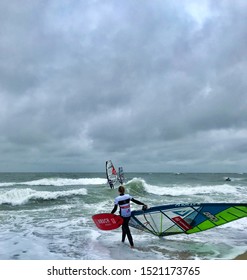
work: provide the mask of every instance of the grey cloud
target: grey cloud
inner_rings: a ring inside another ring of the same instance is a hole
[[[18,1],[2,1],[0,5],[1,20],[0,35],[0,115],[1,145],[0,150],[5,162],[0,166],[1,170],[48,170],[86,171],[103,170],[105,160],[110,158],[126,166],[126,170],[189,171],[242,170],[246,150],[243,145],[246,134],[246,49],[246,11],[244,1],[202,1],[210,7],[200,25],[187,10],[192,0],[182,4],[178,1],[143,1],[141,6],[138,1],[83,1],[79,2],[57,1],[23,1],[21,8]],[[222,137],[222,131],[226,132],[227,137]],[[220,137],[211,137],[214,133]],[[230,137],[234,133],[236,138]]]

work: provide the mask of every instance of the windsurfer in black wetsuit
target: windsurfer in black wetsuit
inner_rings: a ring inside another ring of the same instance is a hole
[[[114,185],[112,181],[109,179],[108,178],[108,182],[109,184],[111,189],[114,189]]]
[[[122,242],[124,242],[127,235],[131,248],[135,247],[134,246],[133,240],[129,227],[129,223],[131,216],[130,200],[131,201],[139,205],[143,205],[143,210],[147,210],[147,205],[135,199],[131,196],[129,194],[125,194],[125,189],[123,186],[119,186],[118,191],[119,192],[119,196],[115,198],[114,203],[114,207],[112,211],[111,212],[112,214],[115,213],[119,204],[120,210],[120,215],[123,219],[122,230]]]

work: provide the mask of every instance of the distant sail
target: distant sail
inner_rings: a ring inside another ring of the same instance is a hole
[[[107,160],[109,161],[106,161],[106,176],[109,184],[111,188],[114,188],[114,184],[117,182],[118,178],[116,170],[111,160]]]
[[[119,167],[118,172],[118,181],[121,183],[119,184],[123,184],[124,180],[124,176],[123,167]]]
[[[153,234],[157,236],[165,236],[185,233],[186,234],[191,234],[207,230],[247,216],[247,203],[202,203],[200,204],[181,204],[167,205],[152,207],[144,211],[133,211],[129,225],[133,227]]]

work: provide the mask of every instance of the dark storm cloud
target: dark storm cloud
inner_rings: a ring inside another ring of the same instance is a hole
[[[198,1],[142,1],[141,6],[139,1],[25,1],[20,5],[18,1],[1,1],[0,54],[0,149],[2,157],[1,170],[65,171],[104,170],[104,160],[109,158],[125,166],[127,170],[189,171],[243,171],[246,153],[244,145],[247,134],[246,61],[246,27],[247,9],[244,1],[202,1],[198,7]]]

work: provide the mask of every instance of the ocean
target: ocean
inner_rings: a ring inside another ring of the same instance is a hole
[[[174,260],[193,260],[232,259],[238,255],[247,251],[247,217],[204,232],[189,235],[183,234],[160,238],[133,228],[131,230],[135,244],[135,248],[131,250],[127,241],[122,245],[121,238],[121,229],[110,231],[101,231],[94,225],[91,216],[97,213],[110,212],[113,208],[114,198],[118,195],[117,186],[113,190],[109,188],[104,173],[0,173],[0,260],[99,260],[124,259],[140,260],[144,259],[157,260],[169,259]],[[126,193],[130,193],[135,198],[145,203],[151,207],[165,204],[218,202],[247,203],[247,174],[197,173],[125,173],[125,180]],[[132,203],[132,210],[138,210],[141,206]],[[227,177],[231,177],[231,181],[225,181]]]

